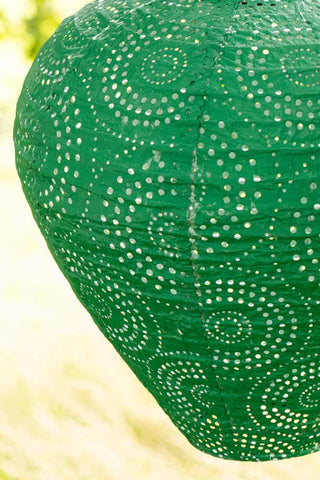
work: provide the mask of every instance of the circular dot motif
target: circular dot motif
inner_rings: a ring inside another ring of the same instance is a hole
[[[320,434],[318,428],[320,419],[319,412],[319,386],[320,370],[317,352],[300,361],[293,359],[291,363],[273,372],[272,379],[266,377],[260,378],[248,395],[248,402],[246,406],[249,416],[254,423],[269,437],[278,439],[278,443],[283,442],[286,438],[291,444],[295,441],[297,450],[304,450],[304,440],[312,440],[316,446],[319,441]],[[310,381],[314,385],[309,385]]]
[[[217,401],[216,397],[216,393],[210,391],[206,385],[194,385],[196,386],[192,387],[190,391],[193,398],[198,402],[200,401],[202,405],[209,409],[214,407],[214,406]]]
[[[124,355],[137,362],[145,363],[149,358],[153,358],[156,353],[161,349],[162,341],[162,335],[158,323],[153,314],[146,312],[142,313],[139,309],[123,301],[124,307],[115,306],[118,310],[109,321],[105,321],[105,318],[99,317],[99,321],[106,332],[109,338],[119,345],[121,352]]]
[[[178,47],[172,48],[165,47],[164,49],[160,49],[147,55],[146,60],[142,62],[141,72],[142,78],[150,84],[163,85],[172,83],[181,75],[188,64],[187,59],[187,54]]]
[[[313,88],[320,84],[320,52],[315,52],[309,47],[301,47],[299,48],[289,49],[286,54],[286,55],[280,58],[281,66],[282,71],[286,78],[291,82],[293,86]]]
[[[179,246],[176,243],[176,235],[178,234],[178,230],[176,226],[176,221],[180,218],[174,212],[170,212],[164,211],[152,216],[152,220],[150,220],[147,228],[151,240],[154,245],[162,252],[170,257],[179,258],[181,254],[179,250]]]
[[[320,402],[320,384],[315,384],[317,385],[312,385],[308,387],[303,391],[299,397],[299,401],[301,405],[305,408],[310,409],[314,409],[312,408],[318,409]]]
[[[247,317],[240,312],[229,310],[223,310],[218,314],[214,313],[205,320],[204,325],[206,334],[209,338],[213,337],[215,339],[226,343],[226,344],[238,342],[246,339],[250,334],[252,328]]]

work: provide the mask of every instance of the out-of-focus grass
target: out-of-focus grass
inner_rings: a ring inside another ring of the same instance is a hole
[[[1,233],[0,252],[1,269],[0,282],[0,319],[1,324],[0,349],[0,480],[215,480],[290,480],[302,477],[311,480],[319,478],[320,453],[277,462],[246,463],[217,459],[199,451],[189,444],[126,365],[109,342],[105,339],[74,295],[52,258],[34,221],[21,189],[19,180],[15,172],[12,133],[15,104],[29,65],[24,61],[14,44],[1,44],[0,55],[7,61],[0,63],[0,173],[1,177],[0,202]]]

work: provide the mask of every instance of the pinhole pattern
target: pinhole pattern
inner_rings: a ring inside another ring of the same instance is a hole
[[[27,202],[55,260],[83,306],[89,311],[93,321],[193,446],[216,457],[247,461],[276,460],[303,455],[319,450],[320,366],[319,294],[320,192],[320,83],[319,78],[320,36],[319,6],[311,0],[179,0],[96,0],[63,21],[51,38],[41,48],[25,79],[18,102],[14,127],[16,167]]]

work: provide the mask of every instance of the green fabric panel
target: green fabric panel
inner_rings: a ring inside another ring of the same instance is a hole
[[[320,143],[319,126],[320,104],[320,12],[317,2],[296,0],[222,0],[140,1],[102,0],[91,3],[64,21],[39,52],[25,80],[18,102],[14,130],[16,167],[26,199],[51,252],[81,303],[88,311],[98,327],[192,445],[213,456],[242,461],[262,461],[300,456],[319,450],[320,388],[320,314],[319,281]]]

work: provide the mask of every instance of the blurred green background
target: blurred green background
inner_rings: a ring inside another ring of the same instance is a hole
[[[37,51],[65,17],[71,15],[88,2],[81,0],[0,0],[0,163],[1,185],[0,193],[1,231],[0,319],[1,323],[0,348],[0,480],[215,480],[319,479],[320,475],[320,452],[294,459],[263,463],[227,461],[200,452],[191,445],[171,422],[98,329],[75,296],[54,262],[34,221],[21,189],[19,180],[15,171],[12,132],[16,103],[25,76]]]

